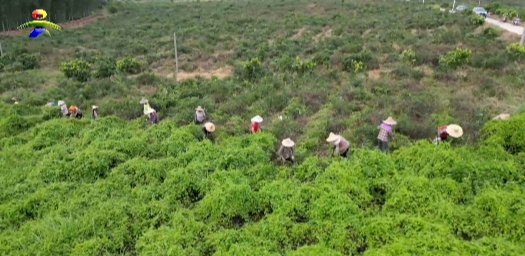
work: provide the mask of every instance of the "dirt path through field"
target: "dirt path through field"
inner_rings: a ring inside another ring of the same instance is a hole
[[[68,28],[72,28],[81,27],[87,25],[100,19],[104,17],[103,15],[92,15],[94,16],[89,16],[76,20],[68,22],[61,23],[57,24],[62,27],[62,29]],[[27,29],[23,30],[13,30],[0,32],[0,36],[15,36],[29,33],[31,31],[31,27]]]
[[[524,30],[524,29],[523,25],[517,26],[514,25],[510,23],[506,23],[492,18],[486,18],[485,20],[486,22],[499,27],[513,33],[518,35],[522,35]]]

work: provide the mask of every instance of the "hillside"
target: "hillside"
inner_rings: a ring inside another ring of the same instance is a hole
[[[0,255],[309,255],[522,255],[525,250],[525,165],[522,104],[525,48],[507,48],[520,37],[485,25],[467,13],[443,13],[430,4],[424,6],[401,2],[329,1],[318,3],[303,1],[156,3],[110,3],[102,18],[85,26],[50,32],[52,36],[29,40],[25,35],[0,37],[5,56],[0,59],[0,187]],[[390,115],[399,121],[389,156],[375,151],[378,122]],[[59,109],[42,105],[62,99],[89,112],[90,105],[99,105],[101,118],[76,120],[62,118]],[[463,139],[437,146],[428,142],[438,125],[458,123],[466,130]],[[201,104],[217,127],[214,141],[202,140],[200,127],[191,124],[194,108]],[[327,156],[334,149],[324,141],[329,132],[340,132],[353,144],[349,159]],[[297,144],[295,166],[279,164],[274,153],[281,140],[290,136]],[[160,124],[145,124],[139,100],[146,96],[161,116]],[[256,114],[265,117],[261,133],[248,135],[249,119]],[[175,75],[173,32],[177,32],[180,72]],[[496,113],[511,112],[514,118],[504,121],[489,121]],[[20,104],[12,105],[11,97],[19,97]]]

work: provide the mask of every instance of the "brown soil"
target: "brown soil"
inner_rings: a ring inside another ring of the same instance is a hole
[[[218,69],[209,71],[189,72],[188,73],[183,71],[179,72],[177,76],[177,81],[181,81],[186,79],[190,79],[198,77],[209,79],[213,76],[215,76],[220,79],[222,79],[232,75],[233,73],[233,68],[229,67],[223,67]],[[174,74],[172,74],[168,74],[168,78],[171,75],[172,78]]]
[[[76,20],[68,22],[62,23],[57,24],[62,27],[62,29],[68,28],[72,28],[81,27],[87,25],[100,19],[104,17],[103,15],[96,15],[92,16],[89,16]],[[29,33],[31,31],[31,27],[27,29],[21,30],[13,30],[0,32],[0,36],[16,36]]]

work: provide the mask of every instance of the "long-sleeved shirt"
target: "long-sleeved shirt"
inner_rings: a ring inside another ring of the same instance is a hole
[[[285,147],[281,145],[279,149],[278,153],[283,160],[290,159],[294,160],[294,148],[292,147]]]
[[[82,113],[80,109],[77,107],[75,107],[75,112],[74,110],[71,114],[71,117],[76,117],[80,114]]]
[[[381,128],[381,124],[379,127],[378,125],[378,129],[380,129],[377,139],[381,140],[382,141],[388,142],[389,141],[389,137],[393,137],[393,134],[391,130],[390,131],[385,129]]]
[[[150,108],[150,107],[149,103],[145,103],[144,106],[144,115],[148,116],[148,112]]]
[[[339,138],[339,139],[334,142],[335,147],[334,152],[334,154],[339,154],[343,153],[350,147],[350,143],[345,139],[342,137]]]
[[[69,109],[68,111],[67,105],[63,104],[62,106],[61,104],[61,111],[63,115],[65,115],[69,114]]]
[[[196,111],[195,114],[195,121],[199,122],[203,122],[205,119],[205,112],[203,111]]]

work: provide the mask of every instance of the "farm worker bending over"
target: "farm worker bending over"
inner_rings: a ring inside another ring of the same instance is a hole
[[[493,118],[492,120],[506,120],[510,119],[511,115],[510,117],[510,114],[502,113],[504,114],[500,114]]]
[[[196,109],[195,116],[194,120],[195,124],[203,124],[203,123],[205,119],[205,114],[204,109],[200,106],[199,105]]]
[[[209,122],[208,122],[203,125],[202,130],[206,139],[207,138],[215,131],[215,125],[213,123]]]
[[[148,116],[152,124],[156,124],[158,121],[158,117],[156,112],[155,109],[151,108],[150,107],[147,113]]]
[[[70,114],[66,104],[64,101],[60,100],[59,102],[58,100],[58,106],[60,106],[62,114],[65,116],[69,116]]]
[[[69,109],[70,117],[75,117],[79,119],[83,117],[81,110],[77,107],[73,105],[71,105]]]
[[[251,119],[250,132],[253,133],[259,132],[258,131],[260,127],[260,125],[263,121],[263,118],[261,116],[257,115]]]
[[[14,103],[15,104],[19,104],[19,103],[16,97],[13,97],[12,100]]]
[[[451,124],[449,125],[439,127],[437,132],[437,136],[434,141],[435,144],[438,144],[440,140],[441,141],[445,141],[447,140],[449,136],[453,138],[459,138],[463,135],[463,131],[461,127],[455,124]]]
[[[338,154],[345,158],[347,158],[347,154],[349,150],[350,144],[346,139],[339,135],[337,135],[331,132],[326,140],[327,142],[331,142],[334,143],[334,154]]]
[[[294,149],[295,143],[289,138],[283,140],[280,147],[278,152],[280,157],[283,162],[285,161],[289,161],[292,163],[294,163]]]
[[[93,105],[92,108],[92,114],[91,119],[95,120],[98,116],[98,106]]]
[[[379,150],[388,154],[389,147],[388,143],[389,139],[389,137],[393,139],[394,135],[392,131],[392,126],[397,124],[397,122],[391,117],[389,117],[385,120],[383,120],[382,124],[378,126],[379,131],[378,138],[377,136],[378,142]]]

